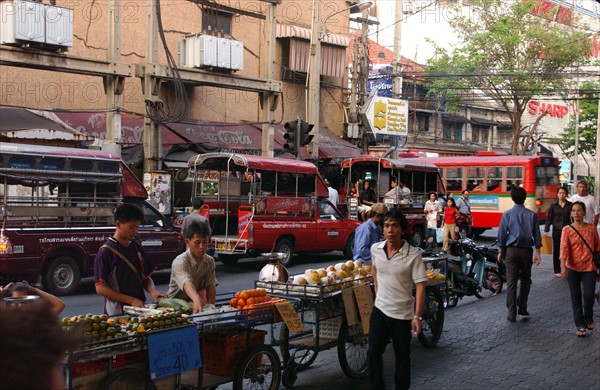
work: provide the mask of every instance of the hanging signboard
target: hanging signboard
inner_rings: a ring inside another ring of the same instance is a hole
[[[373,96],[366,108],[365,115],[373,133],[387,135],[404,136],[408,136],[408,111],[409,105],[407,100],[396,99],[379,96]]]

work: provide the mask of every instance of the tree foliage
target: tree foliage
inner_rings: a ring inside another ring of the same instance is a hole
[[[579,98],[579,110],[580,110],[578,131],[579,137],[578,153],[587,153],[591,155],[596,155],[596,143],[598,124],[598,104],[600,85],[589,82],[582,83],[578,94]],[[575,127],[576,115],[571,115],[570,123],[559,137],[554,137],[549,139],[550,143],[559,145],[567,157],[573,157],[575,154],[575,148],[576,128]]]
[[[450,52],[436,45],[436,54],[426,65],[429,94],[444,103],[446,110],[451,111],[461,104],[468,104],[474,101],[485,101],[490,99],[502,106],[509,116],[513,129],[512,154],[525,151],[530,145],[526,141],[519,152],[520,137],[530,140],[537,123],[526,130],[521,123],[522,114],[526,110],[528,101],[537,96],[552,95],[569,90],[569,73],[573,68],[586,62],[591,48],[587,34],[533,14],[541,2],[537,0],[474,0],[468,15],[459,15],[449,23],[459,38],[459,44]]]

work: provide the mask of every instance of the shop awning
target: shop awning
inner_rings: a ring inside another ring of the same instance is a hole
[[[475,117],[471,117],[471,121],[472,123],[477,125],[492,126],[497,126],[499,123],[497,121],[484,118]]]
[[[0,135],[8,138],[23,139],[58,139],[72,141],[94,141],[93,137],[80,132],[62,121],[57,115],[51,112],[12,107],[0,107]]]
[[[288,66],[290,70],[307,73],[310,51],[310,44],[311,30],[306,28],[281,24],[277,24],[277,38],[290,38],[288,58]],[[349,44],[349,38],[335,34],[326,34],[322,40],[321,51],[321,65],[320,74],[326,76],[342,78],[345,74],[346,66],[346,48]]]

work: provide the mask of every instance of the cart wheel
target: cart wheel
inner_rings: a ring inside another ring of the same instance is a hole
[[[349,328],[345,319],[341,325],[338,338],[338,359],[343,372],[348,376],[352,378],[358,378],[366,374],[367,370],[368,337],[363,334],[362,324],[360,323]]]
[[[241,360],[238,364],[234,375],[233,388],[235,390],[250,389],[263,389],[276,390],[279,388],[281,379],[281,364],[278,356],[276,352],[272,347],[266,345],[262,345],[256,347],[245,353]]]
[[[437,343],[442,334],[444,319],[444,300],[439,290],[432,287],[427,287],[424,308],[422,326],[422,332],[418,334],[418,338],[422,345],[426,347],[434,347]]]
[[[130,389],[149,390],[156,390],[156,387],[145,372],[139,369],[133,368],[124,368],[112,372],[104,377],[100,384],[98,385],[97,390],[126,390]]]
[[[284,387],[288,388],[292,388],[294,384],[297,379],[297,368],[298,366],[293,362],[292,362],[284,369],[282,377],[282,383]]]
[[[310,367],[311,364],[316,360],[318,353],[317,351],[309,349],[304,350],[296,350],[294,355],[295,371],[302,371]],[[280,350],[282,357],[283,362],[290,362],[291,356],[289,346],[289,342],[282,342],[280,345]],[[281,326],[279,340],[282,341],[289,340],[289,329],[284,325]]]

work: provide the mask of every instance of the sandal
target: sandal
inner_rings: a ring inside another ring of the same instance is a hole
[[[584,328],[579,328],[577,332],[576,331],[576,336],[579,337],[586,337],[586,329]]]
[[[594,330],[596,327],[596,325],[594,321],[593,320],[591,321],[585,321],[587,329],[590,330]]]

